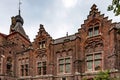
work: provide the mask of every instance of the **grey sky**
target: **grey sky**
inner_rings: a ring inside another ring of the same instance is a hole
[[[24,20],[24,26],[23,26],[27,34],[30,38],[31,41],[33,41],[33,40],[37,34],[37,33],[39,30],[39,25],[42,24],[43,24],[46,30],[53,38],[54,39],[65,36],[67,31],[69,34],[73,34],[76,33],[81,26],[81,24],[83,24],[85,19],[87,19],[87,15],[89,14],[90,9],[93,4],[96,4],[99,11],[101,11],[101,14],[105,14],[105,16],[109,16],[109,19],[113,19],[113,22],[119,22],[120,20],[119,16],[115,17],[113,13],[107,11],[107,6],[112,3],[110,2],[113,0],[21,0],[22,3],[21,8],[21,14]],[[7,34],[9,33],[9,29],[11,22],[11,18],[12,16],[16,16],[18,13],[18,0],[0,0],[0,32],[3,33]]]

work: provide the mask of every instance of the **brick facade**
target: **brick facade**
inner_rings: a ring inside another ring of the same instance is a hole
[[[118,71],[120,70],[120,52],[119,54],[120,48],[119,50],[120,44],[120,36],[117,32],[120,25],[120,23],[114,23],[110,22],[113,20],[108,20],[108,17],[104,17],[104,14],[101,14],[96,7],[95,3],[91,8],[91,10],[85,21],[84,19],[84,24],[82,24],[76,33],[72,35],[67,35],[63,37],[56,39],[52,39],[52,38],[47,32],[42,24],[40,24],[40,29],[33,42],[30,42],[30,41],[24,30],[22,26],[24,22],[21,16],[19,15],[16,16],[11,18],[10,34],[6,35],[0,32],[0,80],[81,80],[84,78],[88,78],[88,80],[92,80],[92,79],[100,70],[104,71],[105,70],[110,70],[111,72],[111,76],[117,76],[119,75]]]

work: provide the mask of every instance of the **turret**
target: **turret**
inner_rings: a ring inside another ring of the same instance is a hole
[[[19,14],[14,17],[14,15],[11,19],[11,23],[10,30],[10,34],[15,33],[13,32],[18,32],[26,38],[29,39],[25,32],[23,27],[24,21],[22,17],[21,18],[20,9],[20,1],[19,3]]]

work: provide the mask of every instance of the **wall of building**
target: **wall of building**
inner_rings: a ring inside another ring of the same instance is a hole
[[[0,78],[8,80],[14,80],[12,79],[23,80],[82,80],[82,78],[88,78],[88,80],[93,78],[100,70],[104,71],[105,70],[111,70],[113,73],[110,74],[119,75],[115,72],[119,67],[119,51],[120,37],[117,33],[117,28],[113,27],[118,23],[112,23],[111,20],[108,20],[108,17],[104,17],[104,15],[100,13],[96,7],[95,3],[91,8],[91,10],[87,18],[75,34],[71,35],[67,35],[63,37],[56,39],[52,39],[52,38],[45,29],[43,25],[41,23],[39,31],[35,38],[33,42],[30,42],[29,39],[22,34],[18,32],[13,32],[8,35],[5,35],[1,34],[0,37],[0,47],[1,59],[4,59],[0,63],[2,66],[0,67],[1,71]],[[5,57],[2,56],[3,54]],[[117,57],[116,55],[117,52]]]

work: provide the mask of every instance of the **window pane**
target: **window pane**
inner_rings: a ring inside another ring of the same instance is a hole
[[[28,76],[28,69],[25,69],[25,75]]]
[[[46,62],[43,62],[43,75],[45,75],[47,70],[46,69]]]
[[[24,69],[24,65],[21,65],[21,69]]]
[[[66,78],[62,78],[62,80],[66,80]]]
[[[42,47],[45,48],[46,46],[45,45],[45,41],[42,42]]]
[[[65,71],[66,73],[70,73],[70,64],[66,64],[65,67]]]
[[[101,59],[101,54],[95,54],[95,59]]]
[[[65,65],[60,64],[59,67],[59,71],[62,72],[63,72],[63,68],[65,68],[63,66]]]
[[[88,36],[92,37],[93,33],[93,28],[90,28],[88,32]]]
[[[28,69],[28,64],[25,64],[25,68]]]
[[[38,68],[38,75],[41,75],[41,68]]]
[[[42,67],[42,65],[40,61],[38,64],[38,67]]]
[[[92,61],[88,62],[87,63],[87,69],[88,71],[92,71],[93,63]]]
[[[25,75],[28,76],[28,64],[25,64]]]
[[[24,65],[21,65],[21,76],[24,76]]]
[[[94,35],[98,35],[99,33],[99,27],[95,27],[94,30]]]
[[[39,47],[40,45],[40,50],[42,48],[42,44],[40,42]]]
[[[43,69],[43,75],[47,74],[46,73],[46,66],[44,66]]]
[[[64,59],[59,59],[59,64],[63,64],[64,63]]]
[[[65,61],[65,63],[70,63],[70,58],[66,58]]]
[[[98,60],[94,62],[95,64],[94,63],[95,66],[95,70],[101,70],[101,60]]]
[[[41,70],[42,66],[41,62],[38,62],[38,66],[37,64],[38,68],[37,71],[39,76],[40,74],[41,76]]]
[[[87,55],[87,60],[93,60],[93,55],[89,55],[88,57]]]

